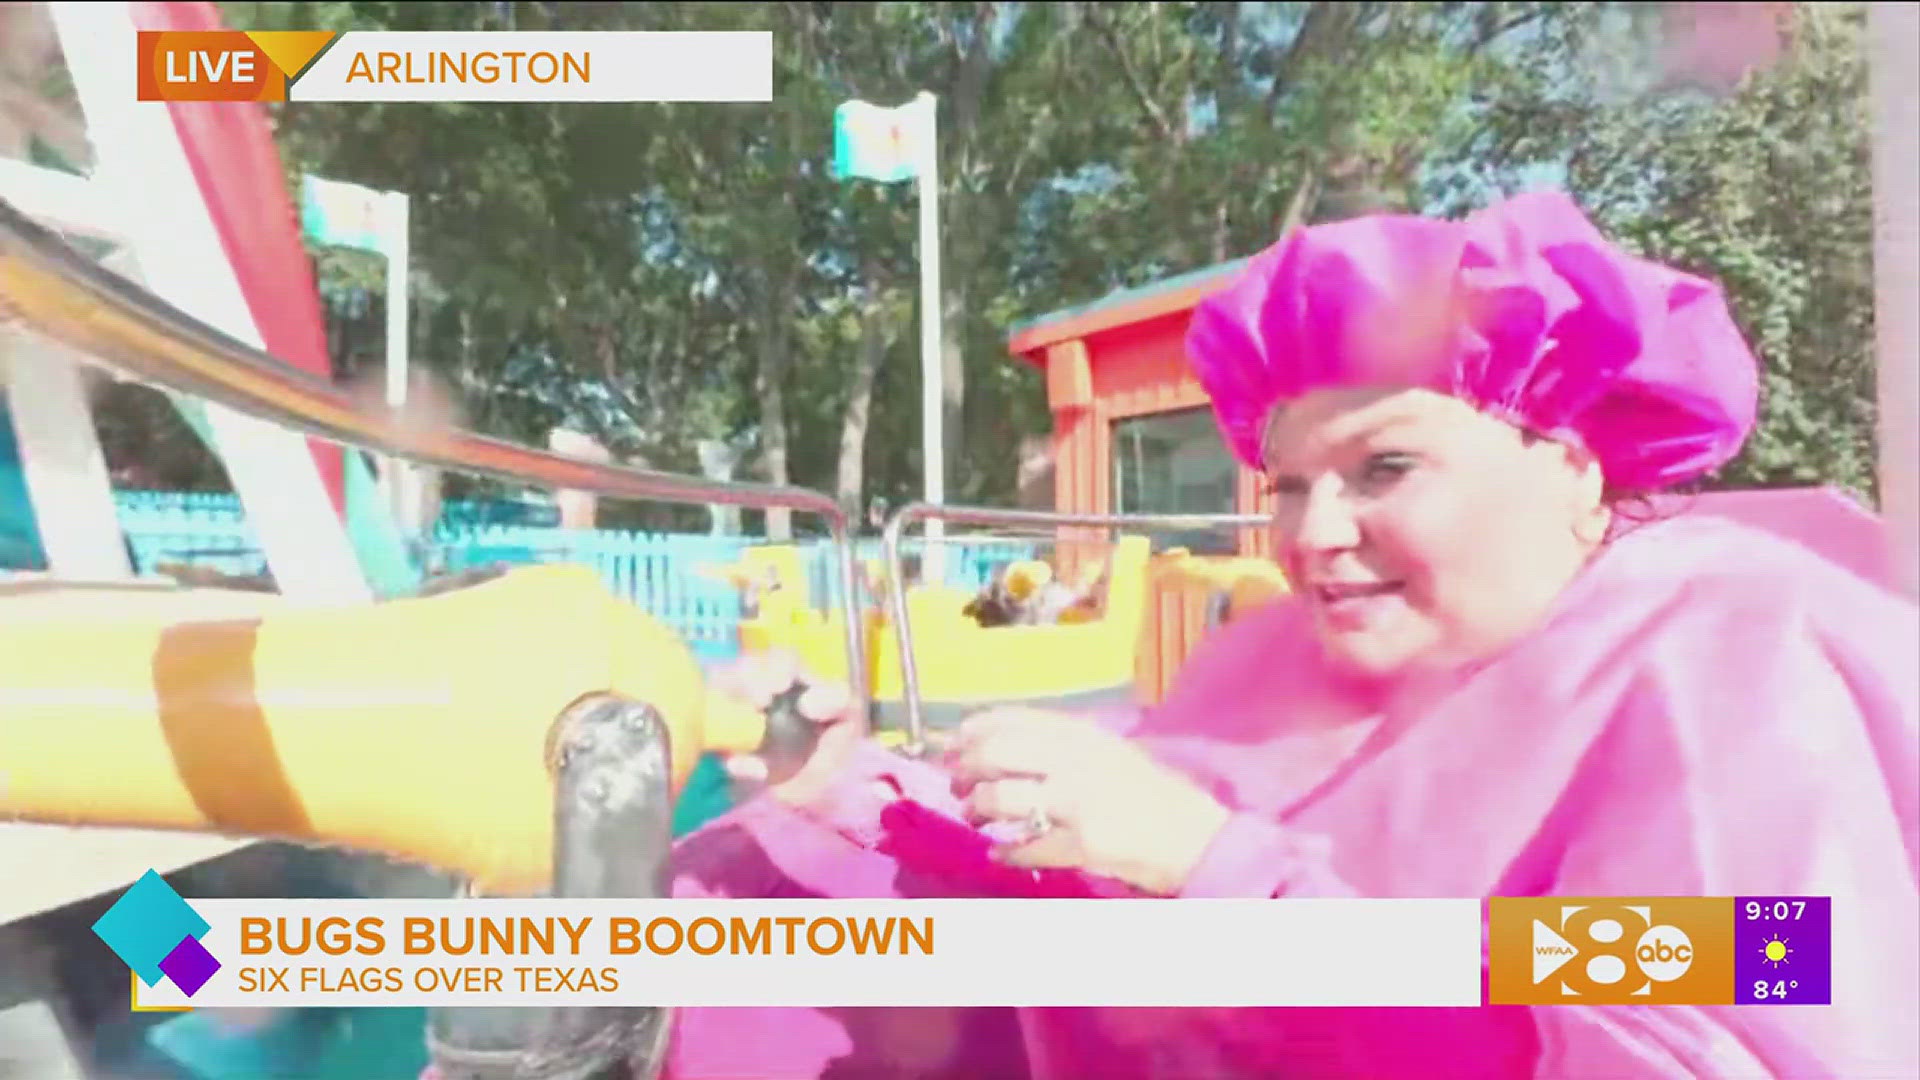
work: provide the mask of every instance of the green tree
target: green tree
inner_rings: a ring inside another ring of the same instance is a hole
[[[1872,498],[1875,473],[1870,151],[1860,5],[1745,5],[1750,20],[1742,34],[1752,68],[1703,75],[1682,63],[1693,41],[1687,25],[1646,10],[1603,10],[1592,35],[1543,45],[1552,75],[1511,91],[1482,112],[1482,139],[1462,145],[1452,187],[1446,198],[1459,209],[1470,195],[1522,186],[1524,165],[1550,163],[1605,230],[1644,254],[1717,280],[1763,365],[1760,421],[1743,452],[1713,482],[1736,487],[1834,483]],[[1615,68],[1590,59],[1597,54],[1623,61]],[[1724,57],[1732,45],[1720,40],[1711,55]]]

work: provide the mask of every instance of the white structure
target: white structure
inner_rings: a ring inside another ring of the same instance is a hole
[[[745,448],[737,443],[716,439],[703,439],[695,444],[702,475],[707,479],[725,481],[732,480],[740,463],[745,457]],[[742,530],[742,512],[740,507],[726,504],[709,504],[711,522],[710,536],[739,536]]]
[[[584,433],[569,429],[556,427],[549,434],[549,449],[556,453],[602,464],[611,463],[611,453],[595,439]],[[569,529],[594,529],[597,521],[597,496],[591,491],[562,490],[556,493],[561,527]]]
[[[52,574],[71,579],[111,581],[131,576],[104,461],[92,423],[81,372],[74,359],[50,342],[0,328],[0,379],[19,444],[22,467]],[[26,165],[30,140],[36,136],[65,155],[84,160],[88,148],[81,127],[43,103],[34,86],[60,52],[52,24],[37,5],[0,5],[0,194],[24,212],[98,240],[115,234],[117,218],[99,190],[74,177]]]
[[[136,29],[129,4],[45,5],[80,103],[93,166],[87,179],[34,167],[18,159],[26,132],[13,131],[12,158],[0,170],[0,196],[54,229],[120,241],[127,262],[119,269],[162,299],[241,341],[258,347],[263,343],[164,103],[137,101],[134,64]],[[84,361],[17,334],[7,344],[9,393],[31,492],[53,572],[61,577],[111,579],[130,576],[111,492],[75,364]],[[308,603],[365,603],[373,597],[304,436],[209,403],[205,411],[220,453],[283,596]],[[32,5],[10,5],[6,14],[11,26],[32,25]],[[30,83],[11,88],[14,102],[32,96]]]
[[[310,176],[304,179],[300,196],[304,229],[318,243],[379,254],[386,261],[385,358],[384,403],[397,412],[409,405],[410,225],[410,199],[404,192],[378,190],[340,181]],[[438,474],[397,459],[384,459],[380,471],[395,519],[409,535],[416,535],[430,524],[421,517],[428,503],[437,504],[437,497],[424,489],[439,482]]]

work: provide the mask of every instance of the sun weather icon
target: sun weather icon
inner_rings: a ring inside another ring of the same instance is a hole
[[[1771,968],[1778,969],[1787,961],[1791,954],[1786,937],[1776,934],[1767,938],[1761,945],[1761,950],[1764,960]]]

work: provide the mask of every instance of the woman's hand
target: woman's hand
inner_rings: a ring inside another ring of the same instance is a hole
[[[866,733],[850,690],[842,683],[820,680],[807,673],[795,654],[779,649],[766,653],[749,654],[720,667],[712,676],[713,687],[741,699],[764,712],[777,696],[791,689],[797,680],[808,684],[796,705],[801,715],[818,726],[818,740],[811,755],[793,775],[769,786],[770,764],[757,754],[733,754],[722,761],[732,781],[748,791],[764,788],[776,797],[792,804],[802,804],[820,795]]]
[[[974,822],[1044,822],[1049,827],[1035,836],[1000,846],[994,854],[1006,864],[1030,868],[1072,868],[1115,879],[1152,894],[1176,895],[1230,815],[1228,810],[1187,778],[1156,762],[1134,743],[1081,718],[1011,706],[979,713],[963,723],[946,757]]]

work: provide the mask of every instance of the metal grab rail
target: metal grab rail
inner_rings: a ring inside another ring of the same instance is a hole
[[[900,543],[904,529],[914,521],[933,520],[975,526],[1026,526],[1038,528],[1068,526],[1123,528],[1157,531],[1223,527],[1256,527],[1270,524],[1268,516],[1240,514],[1196,515],[1124,514],[1080,514],[964,506],[953,506],[916,502],[902,507],[889,518],[882,532],[882,550],[889,577],[888,604],[900,656],[902,691],[908,718],[907,753],[916,755],[925,750],[925,719],[909,616]]]
[[[321,439],[445,469],[617,498],[785,509],[819,514],[828,521],[836,551],[852,689],[863,716],[868,686],[856,562],[847,515],[831,496],[802,487],[713,480],[572,458],[446,426],[404,422],[394,409],[361,407],[326,382],[234,338],[184,312],[74,250],[58,236],[0,198],[0,323],[15,322],[128,376],[166,386]]]

